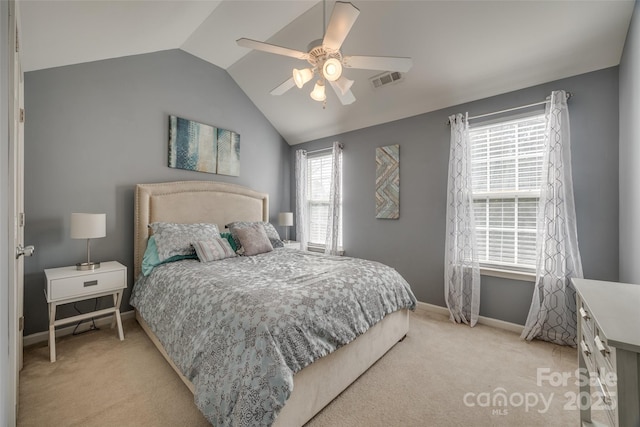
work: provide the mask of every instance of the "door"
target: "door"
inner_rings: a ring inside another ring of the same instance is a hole
[[[18,3],[14,0],[9,0],[9,36],[10,40],[9,59],[9,91],[11,95],[9,102],[9,175],[12,180],[9,190],[9,213],[11,224],[9,228],[9,240],[13,245],[15,255],[9,270],[9,317],[10,373],[11,389],[15,394],[12,399],[15,403],[14,420],[17,420],[19,372],[22,367],[22,341],[24,321],[23,314],[24,255],[31,255],[33,248],[24,248],[24,227],[25,223],[24,212],[24,106],[24,82],[20,59],[19,16]]]

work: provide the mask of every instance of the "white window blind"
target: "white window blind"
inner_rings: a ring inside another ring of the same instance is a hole
[[[309,227],[309,243],[313,245],[325,246],[327,228],[332,170],[332,156],[330,151],[329,154],[310,156],[307,159],[307,172],[308,180],[307,184]],[[342,246],[342,222],[339,225],[339,246]]]
[[[543,151],[545,123],[544,113],[534,116],[470,128],[474,212],[480,265],[488,267],[530,271],[535,270],[536,260],[536,220],[542,173]]]

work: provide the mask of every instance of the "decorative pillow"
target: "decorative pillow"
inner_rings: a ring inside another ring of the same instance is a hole
[[[146,249],[143,257],[141,269],[144,276],[148,276],[155,267],[162,264],[186,259],[197,259],[196,254],[190,255],[177,255],[168,259],[164,261],[160,261],[157,250],[157,246],[155,240],[155,236],[151,236],[148,240]]]
[[[267,222],[262,222],[263,225],[265,229],[267,235],[273,247],[273,248],[284,247],[284,244],[281,239],[276,229],[271,223]]]
[[[237,236],[237,230],[251,226],[255,224],[259,224],[263,226],[271,244],[273,248],[284,247],[284,244],[280,238],[278,233],[273,225],[267,222],[259,221],[254,222],[242,221],[237,221],[226,225],[232,235],[235,242],[237,249],[235,250],[239,253],[242,253],[242,246]]]
[[[214,238],[206,240],[197,241],[192,244],[198,257],[201,262],[209,262],[237,256],[226,238],[222,237],[214,237]]]
[[[205,223],[188,224],[168,223],[155,222],[148,225],[154,234],[160,261],[164,261],[167,259],[177,255],[194,255],[195,251],[191,243],[195,241],[205,240],[220,236],[217,225]]]
[[[256,224],[236,230],[236,234],[244,250],[244,255],[250,256],[272,251],[273,247],[266,233],[264,226],[257,222]]]
[[[227,232],[220,233],[220,235],[223,238],[227,239],[228,242],[234,251],[235,253],[238,249],[238,246],[237,248],[236,243],[231,233]]]

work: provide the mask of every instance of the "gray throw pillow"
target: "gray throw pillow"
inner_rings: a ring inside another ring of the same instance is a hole
[[[285,247],[277,231],[274,226],[270,223],[262,221],[256,221],[252,222],[248,221],[236,221],[226,225],[230,232],[236,244],[238,254],[243,254],[242,246],[237,236],[237,230],[251,226],[255,224],[260,224],[263,226],[273,248]]]
[[[273,247],[262,224],[257,223],[250,226],[238,229],[237,234],[239,240],[244,250],[244,256],[250,256],[272,251]]]

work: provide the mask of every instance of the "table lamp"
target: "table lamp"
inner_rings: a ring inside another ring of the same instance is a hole
[[[77,270],[92,270],[100,268],[100,262],[92,262],[90,258],[90,239],[95,238],[106,237],[106,214],[72,213],[71,216],[71,230],[70,234],[72,239],[87,239],[87,263],[77,263],[76,266]]]
[[[293,213],[291,212],[281,212],[278,217],[280,226],[284,226],[286,235],[285,241],[289,242],[289,227],[293,226]]]

